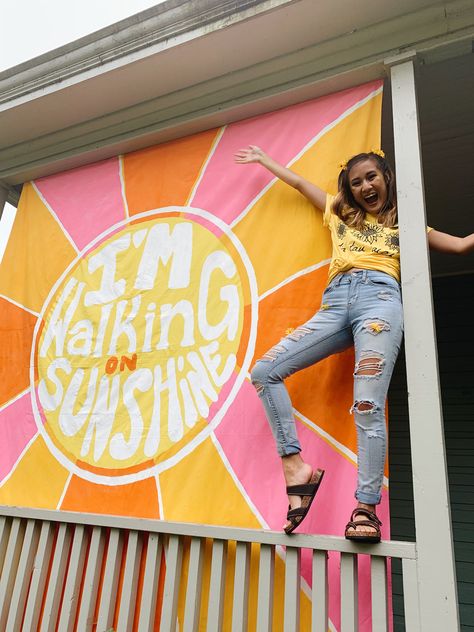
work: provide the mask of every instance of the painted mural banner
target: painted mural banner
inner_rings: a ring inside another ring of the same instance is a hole
[[[25,184],[9,244],[0,268],[0,451],[0,504],[280,530],[287,507],[284,483],[269,426],[248,375],[254,361],[294,327],[308,319],[319,307],[327,276],[331,246],[321,212],[258,165],[235,165],[232,156],[237,149],[254,143],[329,192],[336,193],[339,164],[355,153],[380,147],[382,82],[373,82],[349,90]],[[354,504],[356,472],[356,436],[351,416],[353,352],[349,349],[289,378],[288,383],[306,460],[326,470],[325,480],[301,532],[341,535]],[[339,630],[338,558],[330,558],[331,630]],[[310,558],[302,556],[302,621],[310,621]],[[279,552],[276,563],[275,630],[281,621],[284,552]],[[369,630],[370,594],[360,594],[360,629]],[[387,485],[379,514],[388,526]],[[259,579],[252,570],[251,584]]]

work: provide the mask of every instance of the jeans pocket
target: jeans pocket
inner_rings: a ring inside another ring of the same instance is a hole
[[[400,287],[396,279],[392,277],[387,274],[378,274],[376,275],[372,275],[366,279],[370,285],[377,286],[382,286],[389,287],[393,289],[399,291]]]

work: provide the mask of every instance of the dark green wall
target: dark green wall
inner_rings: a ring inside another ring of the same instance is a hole
[[[462,632],[474,632],[474,274],[434,279],[433,286],[446,444],[451,505]],[[404,355],[402,351],[396,366],[389,393],[390,439],[389,451],[390,461],[390,496],[392,539],[415,540],[412,479],[408,422],[407,393]],[[401,581],[399,564],[393,563],[393,578],[394,632],[404,631]]]

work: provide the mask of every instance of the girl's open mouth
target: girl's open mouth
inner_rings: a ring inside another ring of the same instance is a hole
[[[378,201],[378,194],[374,192],[364,197],[364,201],[366,202],[368,206],[372,206],[371,207],[376,205]]]

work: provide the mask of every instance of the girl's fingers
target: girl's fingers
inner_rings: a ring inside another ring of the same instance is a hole
[[[235,162],[244,163],[254,162],[258,161],[258,157],[262,154],[262,150],[258,147],[254,145],[250,145],[249,147],[241,149],[234,153],[234,158]]]
[[[252,159],[249,155],[245,154],[234,154],[234,160],[237,162],[241,162],[243,163],[252,161]]]

